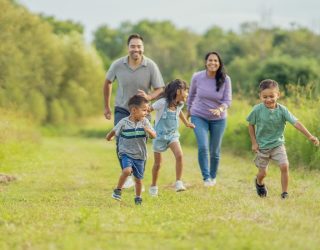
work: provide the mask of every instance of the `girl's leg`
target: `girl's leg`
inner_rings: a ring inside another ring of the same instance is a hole
[[[128,168],[124,168],[122,171],[121,175],[120,175],[117,187],[117,189],[122,189],[123,185],[125,182],[127,178],[131,173],[132,172],[132,168],[130,167],[126,167]]]
[[[159,172],[161,165],[162,160],[161,153],[155,152],[154,153],[154,162],[152,170],[152,182],[151,186],[157,186],[157,183]]]
[[[134,180],[135,178],[135,191],[136,197],[141,197],[142,187],[142,181],[141,179],[137,179],[135,176]]]
[[[204,180],[206,180],[210,178],[208,162],[209,153],[208,132],[209,127],[208,122],[208,121],[199,117],[195,116],[191,116],[191,120],[193,124],[195,124],[194,132],[197,140],[198,152],[198,160],[200,167],[203,179]]]
[[[281,166],[280,164],[281,178],[282,192],[287,192],[288,190],[289,171],[289,165],[287,164],[282,164]]]
[[[176,161],[176,181],[181,180],[183,168],[183,154],[180,143],[178,142],[174,142],[169,145],[169,146],[173,153],[175,157]]]
[[[226,121],[224,118],[223,120],[211,121],[209,123],[210,144],[210,177],[215,180],[217,173],[218,169],[220,160],[220,152],[222,141],[222,140],[226,125]]]

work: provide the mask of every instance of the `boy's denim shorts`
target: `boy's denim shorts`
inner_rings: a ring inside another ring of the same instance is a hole
[[[143,179],[144,175],[145,164],[143,163],[146,161],[138,159],[134,159],[125,154],[122,154],[121,157],[122,169],[124,169],[130,167],[132,168],[133,174],[135,178],[139,179]]]
[[[285,146],[284,145],[280,145],[280,146],[270,149],[260,149],[256,156],[254,160],[255,165],[259,168],[266,168],[268,165],[270,160],[273,160],[277,162],[279,164],[277,165],[289,164]]]

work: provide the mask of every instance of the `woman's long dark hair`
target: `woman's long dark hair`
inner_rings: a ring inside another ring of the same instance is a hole
[[[213,52],[208,52],[205,57],[205,65],[206,63],[206,62],[209,57],[209,56],[213,54],[217,56],[219,61],[220,65],[216,73],[215,80],[216,78],[216,91],[218,92],[223,84],[224,84],[226,77],[226,75],[223,61],[222,61],[221,57],[218,52],[212,51]]]
[[[166,100],[168,104],[168,106],[171,106],[173,103],[174,105],[176,104],[175,101],[177,94],[177,90],[179,89],[186,90],[187,88],[187,83],[184,81],[180,79],[175,79],[167,84],[164,91],[163,96]]]

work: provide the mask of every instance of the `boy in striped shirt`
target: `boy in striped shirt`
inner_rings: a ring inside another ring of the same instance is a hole
[[[119,158],[121,159],[122,171],[118,181],[117,188],[113,190],[112,198],[121,201],[121,190],[126,179],[132,172],[135,180],[135,197],[134,202],[138,205],[142,203],[141,193],[142,185],[142,181],[144,173],[144,164],[147,157],[146,143],[147,137],[154,138],[156,137],[156,133],[153,129],[149,121],[146,117],[149,109],[149,103],[147,99],[139,95],[135,95],[130,98],[128,103],[130,114],[129,116],[122,119],[106,136],[106,140],[110,141],[115,136],[119,137],[119,141],[118,145],[119,149]]]

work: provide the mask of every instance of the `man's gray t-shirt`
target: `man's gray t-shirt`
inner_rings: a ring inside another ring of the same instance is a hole
[[[146,140],[148,136],[143,127],[147,127],[153,130],[152,126],[147,118],[145,118],[141,121],[137,122],[132,121],[127,117],[120,120],[118,124],[112,129],[115,131],[115,135],[119,138],[118,146],[119,150],[119,157],[120,159],[123,153],[134,159],[145,160],[147,159]]]
[[[128,61],[128,56],[125,56],[114,61],[111,65],[108,72],[105,78],[112,82],[117,79],[118,85],[117,94],[116,92],[115,106],[123,108],[128,110],[128,101],[133,95],[137,94],[138,90],[139,89],[149,93],[151,89],[159,88],[164,87],[164,82],[162,76],[158,67],[152,60],[144,56],[141,64],[138,68],[134,69],[130,68]]]

